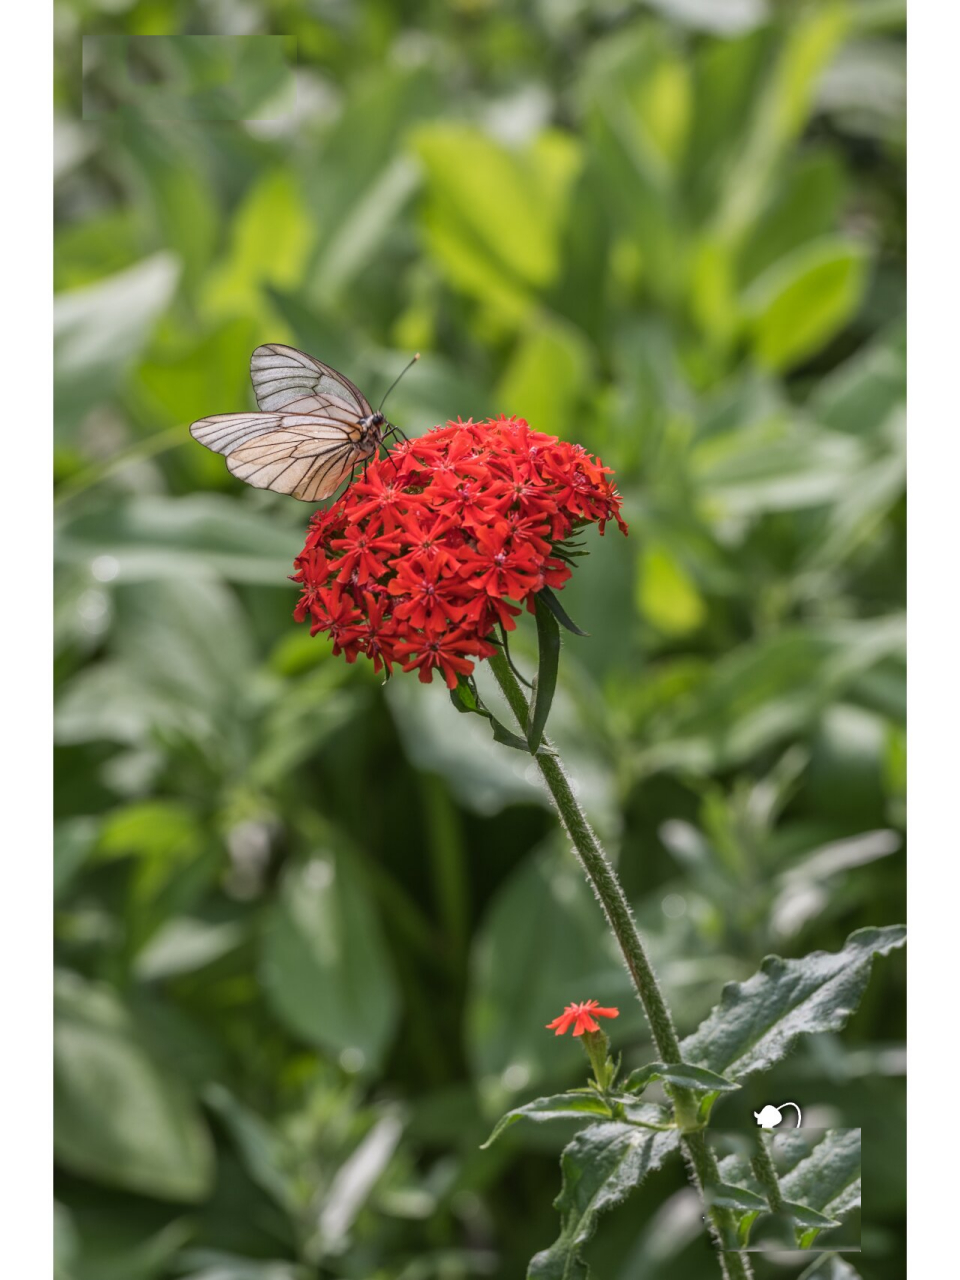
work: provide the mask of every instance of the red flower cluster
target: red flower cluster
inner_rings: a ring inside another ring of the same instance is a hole
[[[523,602],[532,609],[532,597],[545,586],[560,588],[571,573],[563,541],[586,524],[615,520],[625,534],[619,497],[604,466],[581,447],[535,431],[519,418],[501,418],[485,423],[453,422],[394,448],[387,457],[371,461],[364,478],[351,485],[329,509],[316,512],[293,578],[303,587],[294,617],[312,620],[311,633],[326,632],[350,663],[362,652],[390,673],[395,662],[428,683],[437,669],[451,689],[474,669],[474,661],[496,652],[488,637],[498,624],[511,631]]]

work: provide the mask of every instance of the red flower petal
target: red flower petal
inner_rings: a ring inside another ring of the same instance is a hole
[[[594,999],[583,1002],[569,1004],[563,1013],[547,1025],[547,1029],[555,1029],[555,1035],[565,1034],[571,1024],[575,1024],[573,1034],[576,1037],[582,1036],[586,1031],[594,1032],[599,1030],[599,1024],[595,1021],[596,1017],[613,1018],[619,1016],[619,1009],[600,1007]]]

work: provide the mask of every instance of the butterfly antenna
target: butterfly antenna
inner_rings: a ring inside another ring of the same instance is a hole
[[[420,354],[418,351],[412,358],[388,388],[383,397],[378,408],[378,412],[382,411],[385,402],[387,398],[405,374],[420,358]]]

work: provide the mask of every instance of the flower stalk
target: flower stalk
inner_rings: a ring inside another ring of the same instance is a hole
[[[658,1054],[664,1063],[675,1066],[683,1061],[673,1019],[645,949],[624,892],[615,871],[576,798],[556,750],[545,736],[534,756],[562,824],[613,931],[647,1019]],[[692,1090],[669,1084],[668,1089],[691,1177],[705,1203],[705,1188],[720,1181],[716,1158],[705,1137],[696,1094]],[[752,1280],[753,1273],[747,1258],[739,1252],[724,1252],[723,1242],[735,1233],[736,1219],[732,1209],[714,1205],[709,1208],[707,1218],[725,1280]],[[489,665],[522,732],[527,732],[530,711],[522,688],[504,655],[500,650],[489,657]]]
[[[650,1025],[654,1042],[661,1060],[668,1064],[678,1064],[682,1060],[677,1036],[672,1018],[645,950],[621,885],[599,841],[575,797],[561,762],[554,749],[544,740],[544,748],[537,752],[535,759],[552,797],[557,812],[601,904],[616,938]],[[489,665],[521,728],[525,730],[528,714],[527,703],[520,685],[502,654],[498,652],[489,658]]]
[[[609,1038],[601,1031],[587,1032],[582,1038],[582,1043],[593,1072],[596,1088],[602,1097],[607,1098],[614,1078],[615,1068],[609,1053]]]

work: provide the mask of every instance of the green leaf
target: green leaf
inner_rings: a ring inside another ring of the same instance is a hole
[[[408,156],[400,154],[389,158],[337,231],[327,242],[318,257],[314,272],[316,279],[322,282],[326,301],[340,295],[353,279],[371,260],[378,251],[418,186],[419,176],[417,168]]]
[[[725,985],[721,1001],[697,1030],[680,1045],[685,1059],[737,1078],[768,1068],[787,1055],[799,1035],[841,1030],[855,1010],[867,984],[874,955],[885,955],[905,942],[905,928],[899,925],[882,928],[864,928],[853,933],[839,952],[814,952],[800,959],[786,960],[771,955],[763,961],[760,971],[745,982]]]
[[[140,405],[158,423],[186,425],[207,412],[207,407],[228,405],[237,410],[242,410],[253,404],[249,373],[250,354],[258,341],[259,327],[250,317],[240,317],[219,325],[204,337],[187,342],[184,338],[168,349],[166,344],[139,365],[132,383]],[[206,482],[223,486],[231,481],[220,456],[202,448],[196,448],[193,439],[185,436],[186,453],[196,473]]]
[[[525,739],[507,729],[496,717],[483,706],[474,689],[460,676],[457,687],[449,691],[451,702],[459,713],[474,713],[489,721],[492,729],[494,740],[502,744],[525,753],[530,753],[534,750]]]
[[[797,1280],[861,1280],[861,1274],[847,1261],[838,1254],[828,1253],[820,1257],[801,1273]]]
[[[54,901],[58,902],[88,858],[96,842],[99,831],[99,820],[92,817],[75,817],[54,824],[54,858],[53,875]]]
[[[639,273],[656,298],[670,306],[682,287],[687,253],[684,222],[675,193],[680,165],[689,140],[692,100],[690,67],[670,33],[649,23],[632,23],[595,42],[583,58],[580,92],[589,146],[591,180],[597,183],[611,229],[619,232],[633,262],[617,272],[626,277]]]
[[[83,667],[61,696],[56,718],[57,738],[61,743],[114,740],[153,750],[159,738],[168,743],[174,738],[202,742],[207,767],[233,760],[247,748],[256,693],[249,617],[232,591],[216,579],[188,573],[152,583],[128,585],[116,591],[117,619],[113,649],[117,656]],[[166,805],[171,814],[178,804]],[[140,822],[142,833],[150,824]]]
[[[168,1063],[155,1061],[122,1002],[109,988],[88,983],[73,974],[61,973],[56,978],[54,1043],[55,1065],[55,1149],[58,1161],[73,1172],[122,1189],[169,1200],[201,1201],[209,1194],[213,1177],[213,1149],[205,1124],[193,1100]]]
[[[193,298],[207,276],[207,268],[221,238],[219,192],[213,173],[217,166],[206,162],[212,154],[202,142],[207,133],[202,126],[186,127],[179,121],[141,121],[128,127],[126,158],[136,182],[136,203],[144,207],[162,243],[170,248],[183,263],[183,290]]]
[[[75,1275],[75,1265],[79,1248],[79,1239],[74,1222],[69,1210],[59,1202],[54,1201],[53,1241],[54,1247],[54,1280],[72,1280]]]
[[[437,116],[436,80],[427,65],[382,59],[374,74],[356,77],[333,119],[315,136],[312,163],[303,167],[306,202],[319,232],[320,245],[307,274],[307,298],[312,312],[335,305],[341,325],[339,301],[356,275],[382,262],[383,240],[400,228],[408,235],[409,219],[403,216],[411,190],[420,177],[404,144],[405,136],[418,119]],[[325,359],[336,364],[338,358],[325,347],[304,346],[304,350],[323,350]],[[324,43],[328,37],[317,29],[317,40]]]
[[[267,920],[262,953],[262,974],[267,996],[278,1017],[297,1035],[338,1055],[353,1069],[375,1070],[388,1046],[398,1014],[398,994],[392,966],[368,892],[352,858],[339,854],[313,857],[304,865],[290,867],[283,878],[278,899]]]
[[[691,464],[699,484],[702,503],[714,519],[735,516],[748,519],[769,512],[799,510],[843,501],[869,459],[861,443],[846,434],[819,430],[812,425],[786,420],[776,411],[771,417],[705,438],[692,452]]]
[[[894,325],[824,377],[813,390],[808,407],[813,419],[824,426],[856,435],[877,436],[895,408],[904,404],[906,396],[906,357],[904,332],[901,326]]]
[[[122,376],[145,345],[156,321],[174,297],[179,270],[175,255],[163,251],[94,284],[58,294],[54,306],[55,390],[58,435],[69,436],[92,407],[111,397]]]
[[[134,1210],[120,1216],[106,1208],[102,1216],[98,1212],[77,1214],[77,1239],[79,1254],[72,1266],[62,1274],[56,1272],[56,1280],[157,1280],[169,1274],[175,1258],[196,1233],[196,1226],[187,1215],[176,1217],[155,1231],[156,1215],[140,1215]]]
[[[287,580],[302,542],[302,533],[283,518],[255,511],[247,503],[224,495],[195,494],[180,498],[140,495],[135,501],[121,499],[104,508],[88,511],[65,523],[58,536],[57,558],[70,565],[85,564],[99,556],[110,556],[114,562],[117,582],[218,575],[236,582],[263,584],[294,591]]]
[[[727,1092],[740,1088],[739,1084],[711,1071],[684,1063],[670,1065],[654,1062],[633,1071],[627,1080],[625,1086],[628,1091],[639,1092],[653,1081],[660,1080],[702,1093]]]
[[[725,1156],[720,1162],[719,1169],[722,1178],[728,1187],[734,1187],[743,1192],[745,1196],[762,1196],[765,1190],[758,1179],[750,1161],[741,1154]],[[779,1213],[790,1218],[795,1226],[805,1229],[814,1228],[818,1231],[838,1226],[838,1220],[806,1205],[784,1199]],[[741,1236],[745,1241],[753,1220],[748,1223],[741,1223]],[[791,1134],[781,1134],[774,1139],[779,1143]],[[783,1189],[782,1182],[778,1178],[782,1197]],[[763,1211],[770,1212],[769,1203]],[[802,1131],[809,1135],[812,1131]]]
[[[774,1148],[775,1159],[780,1168],[785,1163],[793,1166],[779,1176],[783,1195],[800,1206],[823,1215],[832,1222],[803,1221],[798,1218],[799,1225],[806,1228],[801,1237],[801,1247],[808,1247],[825,1226],[833,1225],[861,1202],[861,1129],[831,1129],[823,1132],[795,1130],[776,1136]],[[810,1143],[814,1134],[819,1139],[811,1150]]]
[[[694,581],[678,558],[663,544],[651,543],[645,546],[638,564],[637,602],[642,612],[658,630],[669,636],[684,635],[698,629],[706,619],[706,605]]]
[[[648,7],[658,11],[678,25],[693,30],[728,37],[744,34],[764,22],[768,15],[766,0],[647,0]]]
[[[54,268],[54,290],[58,292],[86,286],[135,264],[142,256],[146,220],[142,208],[123,207],[86,219],[74,225],[64,225],[58,228]]]
[[[581,1255],[582,1246],[593,1236],[600,1214],[620,1204],[648,1173],[656,1171],[680,1143],[676,1132],[652,1133],[620,1122],[596,1123],[581,1131],[565,1149],[561,1158],[563,1185],[555,1204],[561,1215],[561,1234],[550,1248],[537,1254],[531,1261],[528,1273],[529,1280],[589,1280],[589,1270]]]
[[[760,276],[748,290],[744,299],[754,353],[761,364],[769,369],[783,370],[816,353],[854,317],[862,298],[866,282],[867,251],[859,241],[841,237],[825,237],[795,250]]]
[[[182,1280],[312,1280],[316,1273],[316,1268],[303,1267],[291,1262],[279,1260],[260,1261],[214,1250],[194,1250],[190,1256],[191,1262],[196,1258],[195,1268],[184,1274]]]
[[[137,955],[134,968],[137,977],[143,982],[158,981],[183,974],[195,972],[213,963],[242,944],[247,936],[241,922],[227,921],[212,923],[201,919],[183,916],[171,918],[162,925]]]
[[[775,634],[742,645],[713,662],[694,692],[670,699],[658,725],[654,740],[641,754],[641,762],[649,769],[681,769],[702,773],[742,764],[761,751],[813,728],[825,707],[837,699],[844,689],[883,660],[903,652],[903,618],[895,615],[842,623],[789,627]]]
[[[210,1084],[204,1094],[204,1101],[217,1115],[230,1135],[248,1173],[254,1182],[294,1219],[303,1206],[303,1196],[298,1196],[294,1178],[288,1173],[295,1158],[290,1143],[270,1124],[244,1105],[221,1083]]]
[[[723,85],[738,107],[742,94],[750,97],[751,119],[742,134],[734,123],[715,137],[718,144],[731,150],[730,161],[723,169],[723,184],[715,199],[714,223],[726,241],[739,247],[747,240],[767,202],[786,152],[807,123],[818,81],[840,45],[848,24],[847,8],[844,4],[827,3],[793,15],[777,48],[762,42],[752,48],[760,51],[761,62],[744,61],[738,54],[751,51],[751,42],[732,42],[725,57],[727,71],[740,71],[741,84]],[[726,104],[717,104],[722,117],[730,114]]]
[[[580,165],[579,148],[570,135],[544,130],[528,148],[512,150],[470,125],[447,123],[426,125],[416,132],[414,144],[426,171],[426,198],[423,217],[429,251],[457,288],[495,305],[508,320],[519,322],[528,311],[537,292],[554,283],[560,268],[561,234],[571,189]]]
[[[474,713],[482,714],[480,703],[475,691],[468,682],[461,676],[456,687],[449,691],[449,697],[455,709],[462,714]]]
[[[748,242],[744,244],[738,261],[738,276],[746,284],[802,245],[831,233],[837,225],[845,198],[849,198],[846,190],[843,164],[833,150],[810,148],[802,151],[788,162],[781,186],[752,230]]]
[[[488,713],[485,718],[490,721],[494,739],[501,744],[528,754],[530,749],[527,741],[509,730],[493,715]]]
[[[538,669],[532,699],[527,739],[531,753],[536,753],[540,746],[556,688],[560,650],[560,632],[555,616],[542,599],[542,590],[535,598],[535,603],[539,653]]]
[[[521,416],[539,430],[564,437],[575,423],[590,371],[590,351],[582,334],[570,326],[554,321],[548,324],[538,317],[537,325],[520,340],[497,389],[496,402],[507,413]]]
[[[783,1212],[790,1216],[797,1225],[804,1228],[814,1228],[816,1232],[838,1226],[838,1220],[816,1211],[805,1205],[793,1201],[783,1200]]]
[[[733,1209],[743,1213],[756,1213],[769,1211],[769,1204],[763,1196],[740,1186],[717,1181],[706,1188],[706,1197],[709,1204]]]
[[[523,1118],[540,1123],[557,1119],[610,1117],[610,1109],[599,1095],[591,1091],[580,1091],[542,1097],[513,1109],[500,1118],[487,1140],[482,1145],[482,1149],[489,1147],[504,1131]]]
[[[315,224],[305,205],[300,181],[290,169],[280,168],[262,174],[247,194],[232,224],[228,253],[205,280],[202,304],[207,315],[218,319],[241,315],[263,316],[269,313],[263,290],[269,285],[282,288],[292,286],[301,280],[315,236]]]
[[[541,597],[559,623],[572,633],[582,637],[588,637],[590,633],[584,631],[578,627],[566,613],[553,590],[548,586],[543,586],[538,593],[538,602]]]

